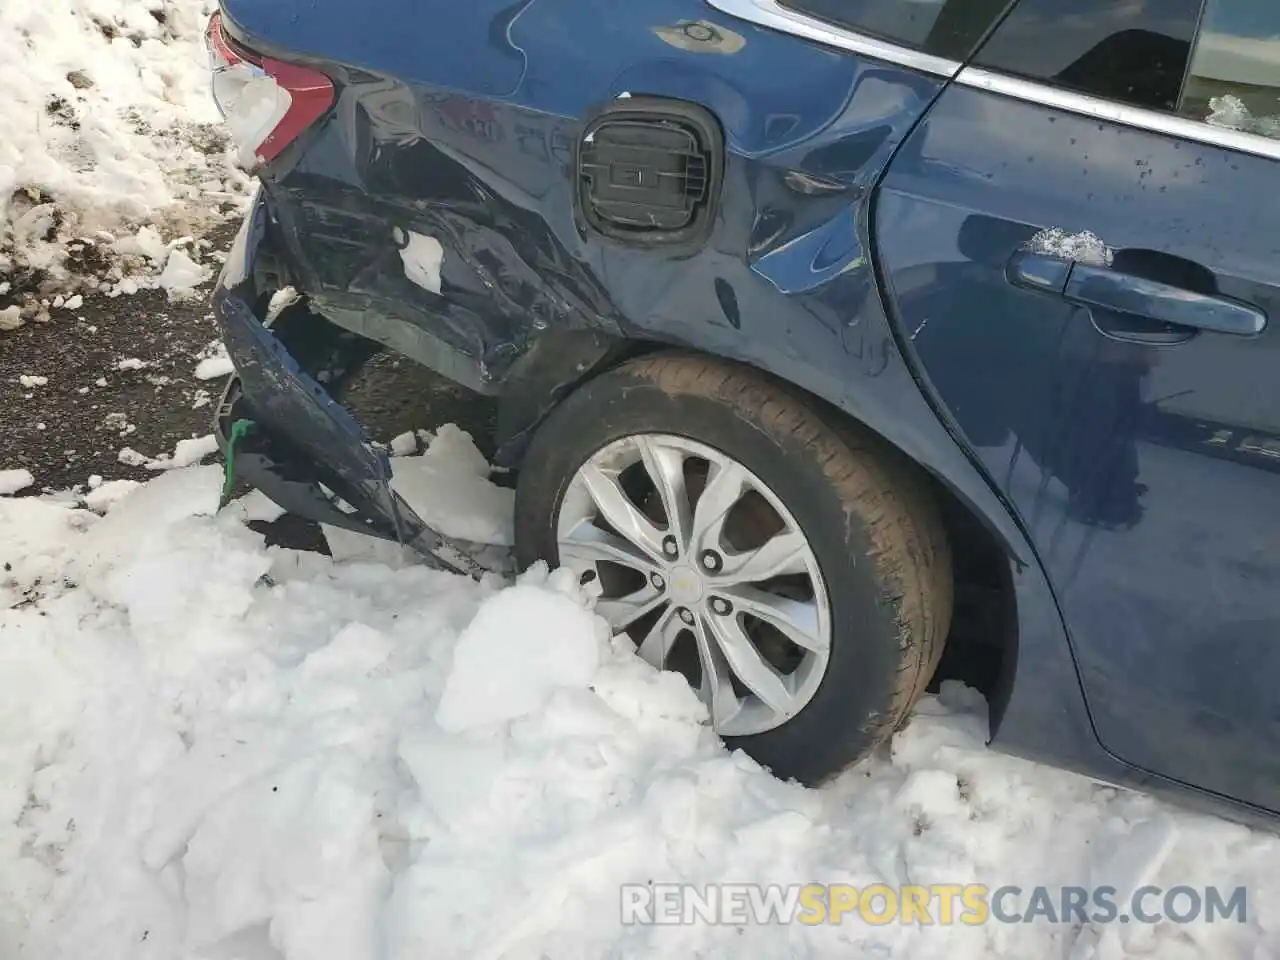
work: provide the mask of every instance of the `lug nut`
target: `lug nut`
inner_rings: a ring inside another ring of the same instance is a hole
[[[710,606],[713,612],[721,616],[728,615],[733,609],[730,602],[721,597],[713,597],[710,601]]]
[[[662,548],[665,555],[669,557],[677,557],[679,552],[678,544],[674,536],[667,535],[663,540]]]
[[[678,613],[679,618],[687,625],[694,625],[694,618],[692,611],[686,608],[679,608]]]
[[[651,583],[654,588],[659,591],[664,591],[666,586],[665,580],[661,574],[654,572],[656,573],[651,574]]]
[[[703,568],[710,572],[718,572],[723,567],[723,561],[720,555],[716,552],[712,550],[705,550],[701,556],[701,561]]]

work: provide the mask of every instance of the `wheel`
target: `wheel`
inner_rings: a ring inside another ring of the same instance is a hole
[[[640,657],[684,674],[707,707],[711,722],[730,748],[741,748],[781,777],[814,783],[861,758],[900,724],[923,691],[942,652],[952,601],[950,558],[937,510],[914,466],[876,438],[839,432],[824,422],[803,398],[754,370],[699,356],[660,354],[627,363],[581,386],[552,413],[532,441],[518,480],[516,503],[516,552],[522,568],[540,558],[575,569],[584,583],[599,582],[598,611],[636,643]]]

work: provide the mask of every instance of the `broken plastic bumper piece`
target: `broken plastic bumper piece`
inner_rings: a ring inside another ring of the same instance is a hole
[[[228,257],[211,302],[235,372],[218,409],[214,426],[220,447],[233,466],[234,477],[258,489],[286,511],[322,523],[401,542],[454,571],[477,577],[490,569],[473,556],[473,545],[448,537],[427,526],[390,486],[392,471],[388,455],[371,443],[361,426],[290,353],[287,344],[266,328],[255,309],[265,312],[266,292],[259,290],[254,264],[269,253],[273,229],[266,202],[261,193],[255,198]]]

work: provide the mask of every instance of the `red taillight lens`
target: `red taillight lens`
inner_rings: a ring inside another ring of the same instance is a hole
[[[321,72],[261,56],[245,48],[225,34],[220,13],[214,13],[205,36],[213,74],[213,95],[238,149],[240,164],[250,169],[275,159],[287,145],[328,110],[334,99],[333,82]]]

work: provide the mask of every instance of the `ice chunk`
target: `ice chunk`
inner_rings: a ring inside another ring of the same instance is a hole
[[[197,264],[182,249],[173,249],[169,253],[165,266],[158,279],[158,285],[168,293],[171,299],[183,299],[194,295],[195,289],[209,279],[210,271],[207,267]]]
[[[1113,251],[1103,242],[1099,236],[1089,231],[1069,233],[1060,228],[1052,227],[1040,231],[1029,241],[1029,248],[1033,252],[1094,265],[1110,265],[1113,259]]]
[[[450,673],[436,713],[436,722],[446,731],[461,731],[525,715],[538,709],[561,687],[586,687],[596,675],[608,630],[602,620],[569,597],[523,583],[510,588],[487,600],[457,641]]]
[[[8,469],[0,471],[0,495],[10,495],[34,485],[34,477],[28,469]]]

